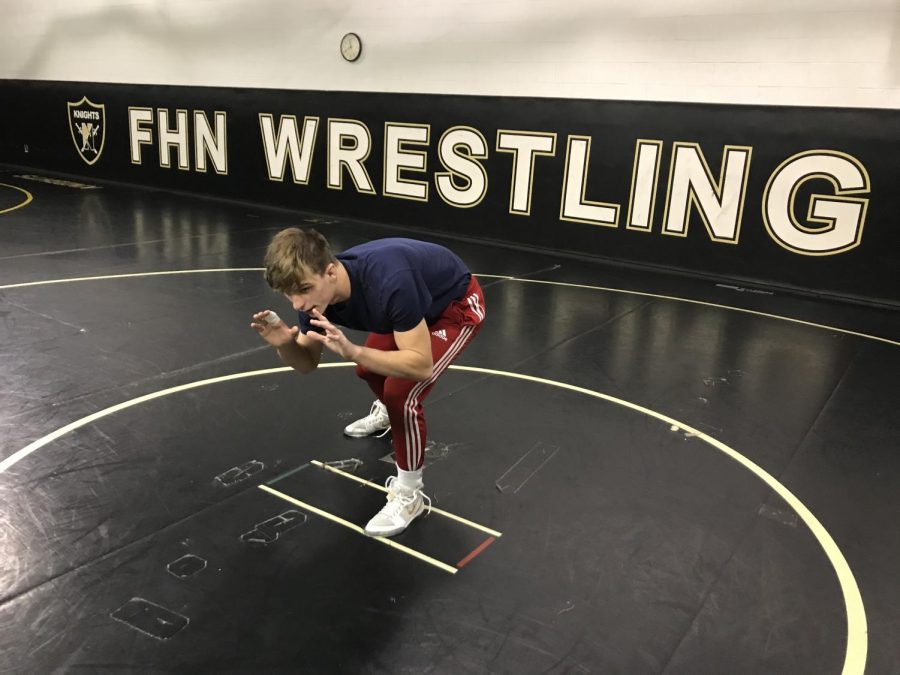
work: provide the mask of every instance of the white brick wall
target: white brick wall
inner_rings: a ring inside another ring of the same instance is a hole
[[[5,0],[0,25],[0,78],[34,79],[333,90],[383,91],[874,107],[900,108],[900,9],[896,0],[477,0],[109,0]],[[341,61],[337,47],[342,34],[351,30],[360,34],[364,43],[363,57],[353,65]]]

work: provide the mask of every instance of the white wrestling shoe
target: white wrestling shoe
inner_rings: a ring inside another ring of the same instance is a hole
[[[405,530],[408,525],[426,509],[431,510],[431,499],[422,492],[421,487],[415,488],[408,488],[400,485],[396,476],[390,476],[384,485],[388,488],[387,503],[365,526],[365,533],[370,536],[380,536],[389,537],[400,533]]]
[[[344,428],[344,434],[348,436],[357,438],[369,436],[380,431],[386,433],[390,428],[390,420],[386,408],[382,402],[376,399],[371,408],[369,415],[353,422]]]

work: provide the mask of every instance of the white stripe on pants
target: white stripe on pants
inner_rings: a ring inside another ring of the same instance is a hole
[[[420,431],[415,410],[419,404],[418,397],[427,387],[434,383],[441,374],[447,368],[458,353],[463,349],[475,330],[475,326],[468,325],[463,327],[460,333],[445,353],[434,366],[432,376],[427,380],[417,383],[410,392],[404,404],[404,429],[406,442],[407,466],[411,471],[419,467],[424,454]]]

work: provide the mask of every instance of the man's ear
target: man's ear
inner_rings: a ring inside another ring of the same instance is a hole
[[[337,266],[334,262],[331,262],[326,266],[324,276],[331,278],[336,278]]]

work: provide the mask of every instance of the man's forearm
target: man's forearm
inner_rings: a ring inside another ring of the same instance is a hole
[[[285,345],[276,348],[277,353],[284,364],[302,373],[309,373],[317,368],[318,362],[310,351],[293,341]]]
[[[430,358],[416,351],[405,349],[393,351],[385,351],[361,346],[352,360],[367,370],[388,377],[395,377],[417,381],[423,381],[429,379],[433,373],[432,363]]]

